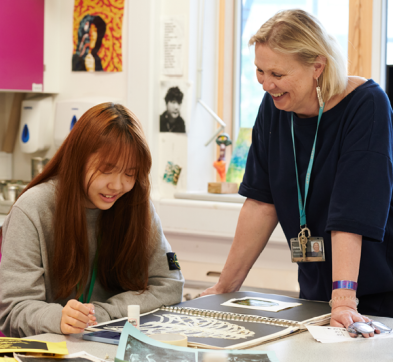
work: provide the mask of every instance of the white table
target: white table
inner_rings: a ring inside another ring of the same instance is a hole
[[[280,362],[307,362],[311,361],[324,362],[349,362],[374,361],[378,362],[387,361],[393,361],[393,339],[385,339],[377,340],[372,338],[350,342],[323,344],[315,341],[309,332],[305,332],[252,348],[253,350],[270,351],[274,351],[277,357]],[[113,361],[116,354],[117,346],[106,344],[82,340],[82,335],[67,336],[50,334],[44,334],[30,337],[32,339],[55,342],[67,341],[67,346],[70,353],[84,351],[101,358],[105,358],[107,354],[109,359]],[[374,317],[373,319],[377,320],[393,328],[393,318],[388,318]]]

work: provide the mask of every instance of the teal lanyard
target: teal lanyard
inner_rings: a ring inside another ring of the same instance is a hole
[[[300,227],[306,226],[306,211],[305,213],[306,202],[309,186],[310,181],[310,177],[313,165],[315,152],[315,148],[317,137],[318,130],[325,104],[318,110],[319,112],[317,126],[315,137],[309,163],[308,165],[305,183],[305,188],[304,205],[303,203],[300,189],[296,157],[295,144],[293,124],[293,111],[291,114],[291,130],[293,145],[295,164],[296,175],[298,194],[298,199],[300,218]]]
[[[84,299],[84,294],[81,295],[79,299],[80,302],[83,303],[89,303],[91,298],[94,287],[95,282],[96,278],[97,270],[97,250],[95,256],[94,261],[92,275],[90,283],[88,295],[86,301]],[[79,284],[78,283],[77,289],[79,288]]]

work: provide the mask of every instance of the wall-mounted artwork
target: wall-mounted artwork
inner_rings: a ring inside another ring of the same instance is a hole
[[[186,133],[186,122],[184,118],[183,119],[186,107],[186,91],[187,85],[183,82],[164,81],[161,85],[160,108],[160,132]]]
[[[178,165],[177,165],[172,162],[168,161],[166,165],[165,172],[163,178],[167,183],[171,183],[176,186],[178,182],[179,178],[182,168]]]
[[[185,16],[172,16],[170,17],[163,17],[161,20],[162,27],[161,40],[162,47],[161,68],[162,75],[171,76],[182,76],[183,74],[185,50],[184,41],[185,43]]]
[[[234,146],[230,163],[226,176],[226,182],[233,182],[239,184],[242,182],[246,164],[248,154],[251,144],[252,132],[252,128],[240,128],[238,136],[236,142]]]
[[[72,71],[89,71],[122,72],[122,28],[124,9],[124,0],[75,0],[74,7],[73,38],[73,42]]]

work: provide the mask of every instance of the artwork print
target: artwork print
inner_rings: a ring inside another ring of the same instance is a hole
[[[16,338],[3,338],[1,339],[0,340],[0,350],[21,349],[43,350],[46,351],[48,350],[47,344],[46,342],[42,342],[31,340],[32,341],[26,340],[24,340]]]
[[[221,320],[205,317],[197,316],[192,316],[172,314],[168,313],[168,314],[157,315],[158,319],[157,321],[152,321],[141,324],[140,329],[146,335],[166,333],[181,333],[187,335],[187,337],[211,338],[228,339],[235,340],[242,339],[246,339],[253,336],[255,333],[240,325]]]
[[[177,83],[173,82],[163,82],[160,93],[160,113],[159,124],[160,132],[182,133],[186,133],[186,121],[184,117],[186,102],[186,85],[181,82]]]
[[[195,353],[193,352],[188,353],[184,352],[179,353],[178,351],[172,349],[159,347],[145,343],[137,339],[130,335],[128,335],[124,356],[124,361],[134,362],[145,361],[155,361],[188,362],[195,362]]]
[[[182,168],[178,165],[177,165],[172,162],[168,161],[166,166],[165,171],[163,178],[165,182],[172,183],[173,185],[177,185]]]
[[[219,360],[219,356],[225,355],[228,362],[278,362],[275,353],[271,351],[247,351],[239,350],[217,351],[202,349],[189,348],[166,344],[155,340],[149,337],[144,333],[134,328],[127,322],[121,335],[119,346],[116,355],[115,362],[130,362],[143,361],[156,362],[160,361],[183,362],[201,362],[207,359],[209,354],[209,360]]]
[[[285,302],[278,300],[271,299],[265,298],[261,298],[243,297],[245,298],[231,299],[221,304],[221,305],[225,306],[234,307],[238,307],[257,310],[261,310],[265,311],[276,312],[286,309],[295,307],[301,305],[301,303]]]
[[[21,353],[30,352],[46,354],[58,354],[64,355],[68,354],[66,342],[57,342],[57,343],[41,341],[27,339],[4,337],[0,338],[0,353],[10,353],[14,352]]]
[[[266,300],[255,299],[249,298],[250,299],[237,300],[233,302],[233,303],[241,305],[251,306],[262,307],[269,307],[278,306],[279,304],[275,302]]]
[[[75,0],[74,7],[73,36],[73,42],[72,71],[89,71],[122,72],[122,28],[124,9],[124,0]]]
[[[59,362],[59,358],[57,357],[39,356],[27,356],[19,354],[17,355],[14,354],[15,359],[19,362]],[[96,360],[92,359],[91,359],[79,357],[74,357],[70,358],[63,359],[67,361],[64,362],[91,362]]]
[[[227,353],[227,361],[230,362],[271,362],[271,360],[267,354],[262,353],[254,354],[256,353],[251,353],[247,354],[246,352],[241,353],[243,354],[233,353]],[[203,362],[205,357],[205,355],[211,355],[211,352],[199,352],[198,355],[198,362]]]
[[[242,182],[246,164],[247,158],[251,143],[252,132],[252,128],[240,128],[238,136],[234,146],[233,147],[232,155],[231,159],[226,176],[226,182],[233,182],[239,184]]]

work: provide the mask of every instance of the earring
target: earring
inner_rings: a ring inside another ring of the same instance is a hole
[[[320,108],[322,108],[324,104],[321,93],[321,90],[318,84],[318,78],[316,79],[317,83],[317,88],[316,86],[317,96]]]

